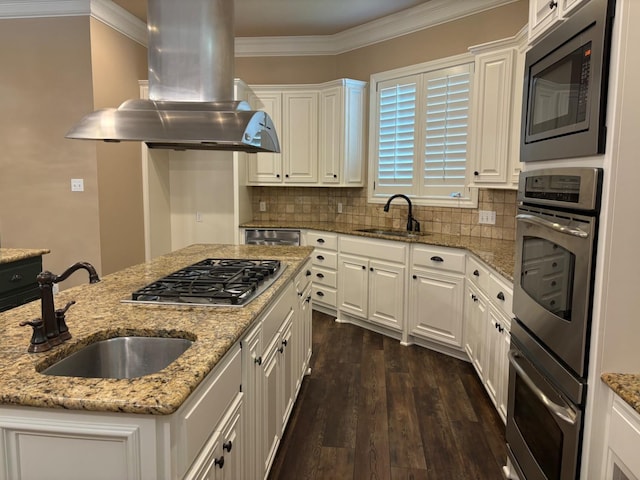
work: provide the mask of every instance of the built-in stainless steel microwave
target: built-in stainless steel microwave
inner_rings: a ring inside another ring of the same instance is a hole
[[[520,158],[523,162],[589,156],[605,153],[606,113],[611,35],[616,0],[590,0],[526,53]]]

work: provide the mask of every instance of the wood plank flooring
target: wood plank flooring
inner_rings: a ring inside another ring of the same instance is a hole
[[[332,317],[314,311],[312,374],[305,379],[269,476],[269,480],[398,480],[402,479],[423,480],[502,480],[501,467],[506,459],[504,426],[488,397],[471,364],[416,346],[404,347],[397,341],[352,325],[336,323]]]

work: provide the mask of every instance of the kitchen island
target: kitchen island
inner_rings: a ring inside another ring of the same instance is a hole
[[[24,434],[27,424],[42,425],[44,430],[54,432],[56,425],[82,424],[81,434],[73,429],[75,442],[86,437],[85,444],[91,444],[91,439],[110,431],[110,424],[125,439],[120,452],[116,447],[115,458],[123,456],[128,460],[118,467],[108,468],[109,463],[98,462],[106,471],[92,470],[93,478],[182,478],[200,452],[214,425],[202,425],[202,415],[192,415],[191,432],[181,430],[202,401],[210,407],[206,395],[220,396],[211,387],[209,379],[231,364],[231,355],[240,366],[240,339],[274,309],[294,312],[298,307],[294,287],[313,249],[309,247],[274,247],[219,245],[194,245],[153,260],[106,276],[99,283],[66,289],[55,296],[56,307],[61,309],[67,302],[75,301],[67,313],[66,321],[73,338],[44,353],[27,353],[31,331],[18,323],[40,318],[40,302],[33,302],[0,314],[2,333],[0,340],[0,427],[5,435],[0,435],[0,457],[5,469],[0,472],[0,478],[40,478],[27,475],[23,470],[49,472],[47,478],[83,478],[65,471],[56,476],[55,468],[33,469],[18,453],[41,444]],[[244,307],[154,305],[123,303],[135,290],[172,272],[207,258],[245,258],[278,259],[285,268],[273,285]],[[171,364],[159,372],[137,378],[124,379],[51,376],[40,374],[43,369],[84,346],[100,340],[119,336],[153,336],[186,338],[194,341],[190,348]],[[90,456],[95,448],[91,446],[83,452]],[[93,443],[103,449],[105,442],[101,440]],[[241,378],[237,378],[236,388],[240,386]],[[201,461],[203,466],[207,461],[206,455]],[[67,458],[72,452],[62,452]],[[251,391],[248,384],[243,392]],[[85,271],[73,275],[86,275]]]

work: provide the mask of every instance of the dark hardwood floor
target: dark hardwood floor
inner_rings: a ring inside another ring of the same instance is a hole
[[[305,379],[269,476],[270,480],[300,479],[333,480],[465,479],[502,480],[501,468],[506,458],[504,427],[471,364],[416,346],[404,347],[397,341],[352,325],[336,323],[332,317],[314,311],[312,374]]]

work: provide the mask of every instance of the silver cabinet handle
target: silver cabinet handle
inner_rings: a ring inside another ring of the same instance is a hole
[[[539,225],[548,228],[550,228],[558,232],[574,236],[581,238],[589,238],[589,233],[577,228],[573,228],[561,225],[557,223],[529,214],[517,214],[516,219],[526,222]]]
[[[520,355],[515,350],[510,350],[508,353],[509,362],[529,387],[550,412],[568,424],[575,425],[576,421],[576,413],[571,408],[562,406],[557,404],[547,397],[542,391],[527,374],[522,367],[518,364],[517,359]]]

